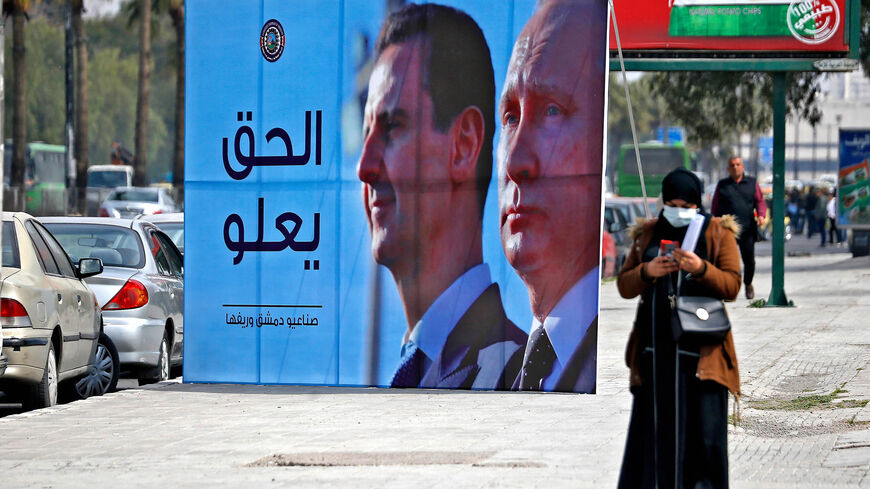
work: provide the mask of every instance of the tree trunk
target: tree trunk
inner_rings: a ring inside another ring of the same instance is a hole
[[[87,41],[84,33],[82,15],[84,9],[82,0],[75,0],[73,4],[72,26],[74,31],[76,51],[75,141],[74,145],[76,161],[76,183],[78,200],[77,204],[80,215],[86,215],[86,192],[88,160],[88,62]]]
[[[26,74],[25,21],[25,12],[23,6],[17,1],[13,1],[13,48],[13,116],[12,120],[13,146],[13,154],[11,167],[10,184],[18,187],[18,200],[11,205],[9,210],[16,211],[24,210],[25,175],[27,142],[26,131]]]
[[[146,181],[147,157],[147,146],[148,112],[150,92],[150,40],[151,0],[140,0],[139,70],[137,106],[135,135],[134,176],[134,186],[144,186]]]
[[[185,99],[185,15],[183,2],[176,6],[171,8],[170,12],[176,32],[176,53],[177,57],[176,62],[177,77],[176,82],[175,123],[175,135],[173,155],[173,185],[175,189],[183,191],[184,177]],[[183,202],[183,193],[179,192],[177,196],[179,201]]]

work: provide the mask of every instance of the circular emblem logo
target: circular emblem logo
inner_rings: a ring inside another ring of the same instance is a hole
[[[282,25],[276,19],[271,19],[266,22],[261,31],[259,44],[262,54],[267,61],[274,62],[279,59],[283,52],[285,43],[285,37]]]
[[[840,15],[838,6],[835,0],[796,0],[791,2],[787,12],[787,22],[792,35],[801,42],[813,45],[822,43],[829,40],[836,32],[840,22]]]
[[[709,312],[702,308],[698,308],[696,311],[696,315],[700,320],[705,321],[710,318],[709,317]]]

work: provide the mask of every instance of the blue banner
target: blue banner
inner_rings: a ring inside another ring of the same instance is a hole
[[[840,129],[839,134],[840,153],[839,158],[838,192],[837,199],[838,206],[837,223],[839,227],[870,228],[870,167],[867,162],[870,158],[870,129]]]
[[[595,42],[561,61],[585,74],[563,70],[573,85],[548,104],[530,105],[525,80],[536,76],[514,45],[524,28],[533,29],[534,0],[445,1],[460,10],[410,6],[386,20],[389,6],[401,2],[360,0],[235,1],[187,0],[185,322],[184,381],[502,389],[516,389],[531,330],[567,308],[578,324],[553,328],[556,362],[536,385],[543,390],[594,392],[605,92],[607,10],[604,1],[582,2],[583,15],[570,23]],[[541,140],[552,157],[521,170],[521,132],[504,139],[505,129],[524,128],[534,118],[541,117]],[[548,305],[530,301],[529,285],[546,277],[535,266],[547,272],[558,293]],[[555,165],[562,151],[577,150],[580,135],[585,143],[577,165]],[[582,119],[582,133],[558,130],[557,123]],[[565,13],[538,12],[543,26]],[[565,207],[553,210],[544,205],[548,197]],[[557,373],[574,369],[574,383]],[[513,87],[503,96],[506,79]]]

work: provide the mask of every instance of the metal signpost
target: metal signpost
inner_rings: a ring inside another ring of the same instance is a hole
[[[860,5],[859,0],[802,0],[758,3],[745,0],[725,0],[714,2],[648,2],[640,0],[613,0],[619,22],[625,68],[630,71],[746,71],[769,72],[773,75],[773,189],[772,282],[770,295],[764,305],[775,307],[794,305],[787,299],[784,289],[785,148],[786,73],[806,71],[828,72],[851,71],[858,68]],[[619,70],[620,66],[615,50],[611,50],[611,70]],[[611,48],[617,45],[611,32]]]

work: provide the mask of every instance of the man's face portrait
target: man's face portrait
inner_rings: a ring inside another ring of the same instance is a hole
[[[743,163],[742,158],[736,157],[730,159],[728,163],[728,171],[731,178],[735,180],[742,178],[744,171],[744,167]]]
[[[528,23],[515,44],[498,110],[501,133],[497,150],[501,241],[507,259],[520,274],[554,271],[554,277],[565,276],[558,269],[575,269],[583,273],[591,254],[597,264],[601,194],[604,67],[597,49],[584,50],[583,46],[599,46],[605,35],[605,26],[595,24],[593,15],[577,15],[574,5],[547,4]]]
[[[372,239],[372,252],[377,262],[390,268],[408,266],[413,263],[414,250],[422,254],[426,240],[416,238],[438,232],[437,215],[444,189],[438,187],[448,179],[445,160],[449,147],[448,134],[439,132],[434,126],[432,100],[425,87],[424,63],[427,49],[425,41],[418,37],[386,48],[379,57],[371,76],[363,124],[364,144],[357,168],[358,177],[362,181],[363,202]]]

